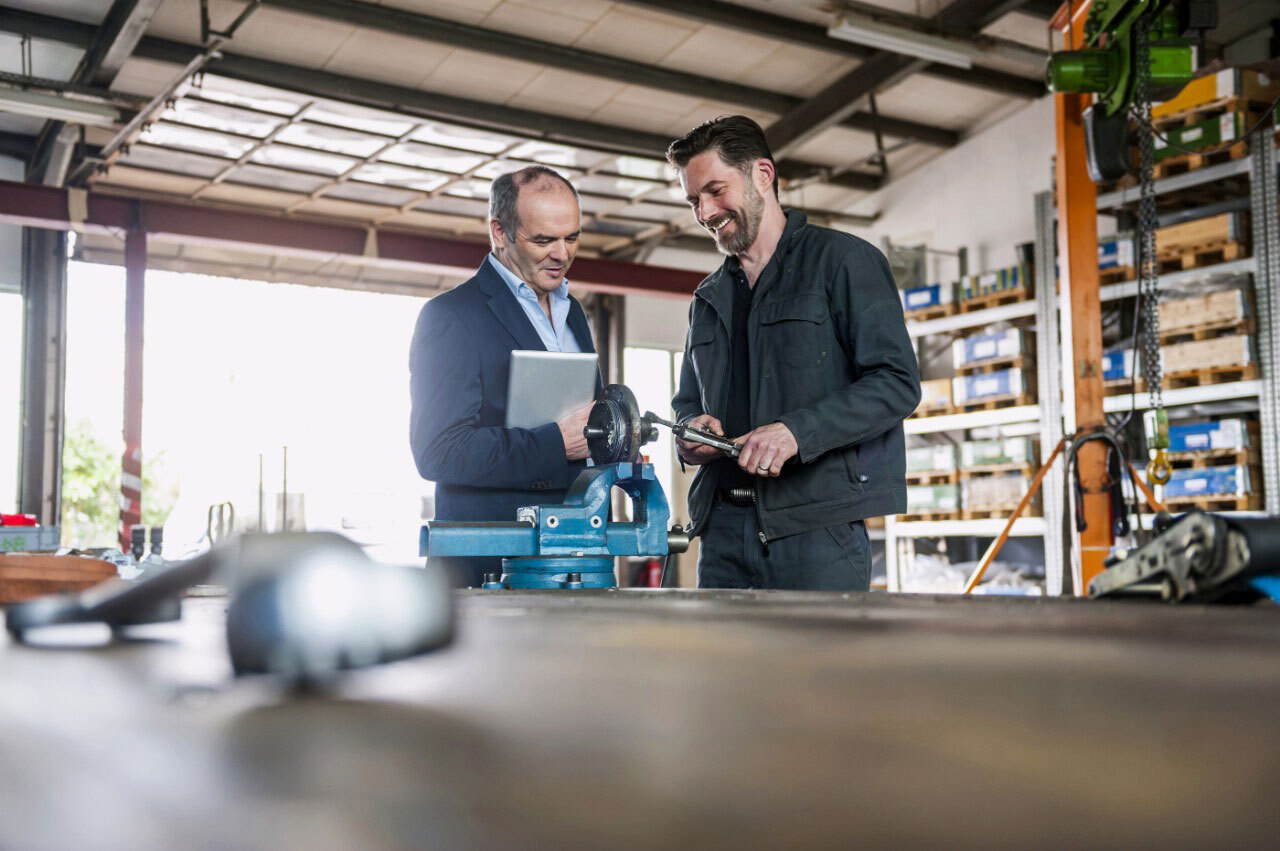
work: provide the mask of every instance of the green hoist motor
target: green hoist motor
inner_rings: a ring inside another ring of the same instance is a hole
[[[1093,0],[1084,25],[1085,49],[1055,52],[1048,61],[1046,83],[1052,92],[1096,93],[1097,101],[1083,114],[1090,174],[1095,182],[1115,180],[1133,171],[1128,113],[1140,94],[1140,78],[1145,75],[1149,88],[1145,94],[1152,100],[1165,100],[1174,95],[1192,79],[1197,67],[1197,43],[1203,33],[1217,26],[1217,6],[1215,0]],[[1147,42],[1145,57],[1139,49],[1139,33],[1144,29]]]

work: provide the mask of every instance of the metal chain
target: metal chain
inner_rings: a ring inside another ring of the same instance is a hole
[[[1155,232],[1157,227],[1156,198],[1153,175],[1154,161],[1154,145],[1150,95],[1149,22],[1144,18],[1136,24],[1136,67],[1135,96],[1141,119],[1139,123],[1140,175],[1139,224],[1139,295],[1144,327],[1142,359],[1142,371],[1147,382],[1150,406],[1155,412],[1163,409],[1158,305],[1159,301]]]

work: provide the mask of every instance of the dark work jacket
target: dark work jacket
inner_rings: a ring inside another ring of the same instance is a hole
[[[546,350],[532,323],[504,281],[486,259],[474,277],[450,291],[430,299],[420,311],[410,350],[411,423],[410,444],[419,473],[436,484],[436,519],[450,521],[515,521],[518,507],[562,502],[567,488],[585,467],[585,461],[568,462],[558,426],[554,422],[531,429],[504,428],[512,350]],[[583,352],[595,352],[585,313],[577,300],[572,298],[567,323]]]
[[[784,466],[778,478],[754,478],[761,536],[764,541],[873,516],[906,512],[904,420],[920,401],[918,365],[894,281],[884,256],[868,242],[841,232],[808,224],[804,213],[788,211],[786,227],[773,257],[757,281],[748,327],[752,426],[785,423],[797,441],[799,454]],[[723,421],[728,406],[734,258],[730,258],[694,291],[680,384],[672,406],[679,420],[707,413]],[[700,533],[712,506],[719,464],[704,465],[695,476],[688,499],[694,534]]]

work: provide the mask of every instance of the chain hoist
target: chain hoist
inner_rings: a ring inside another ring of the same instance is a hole
[[[1158,264],[1156,254],[1156,196],[1154,184],[1154,132],[1152,123],[1151,92],[1150,20],[1143,19],[1135,27],[1136,44],[1135,105],[1138,115],[1138,131],[1140,162],[1140,193],[1138,217],[1139,285],[1139,303],[1143,326],[1141,364],[1148,391],[1150,410],[1143,419],[1152,456],[1147,468],[1149,481],[1164,485],[1170,477],[1168,417],[1164,407],[1162,393],[1162,368],[1159,327]]]

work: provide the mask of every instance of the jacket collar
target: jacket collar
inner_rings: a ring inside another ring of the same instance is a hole
[[[695,291],[695,295],[707,300],[727,324],[731,310],[733,278],[740,270],[740,262],[736,256],[730,256],[725,259],[720,268],[707,277]],[[785,210],[786,224],[774,253],[757,283],[757,287],[778,268],[785,258],[798,242],[798,235],[807,222],[807,216],[803,211],[795,210]]]
[[[520,349],[531,350],[546,350],[545,344],[507,284],[486,258],[479,268],[475,277],[480,289],[488,298],[489,308],[510,334]],[[589,326],[584,312],[577,300],[570,295],[570,308],[567,321],[570,330],[574,335],[582,352],[595,352]]]
[[[486,259],[477,271],[476,280],[481,290],[488,298],[488,307],[516,342],[518,348],[528,350],[546,350],[538,333],[506,284]]]

